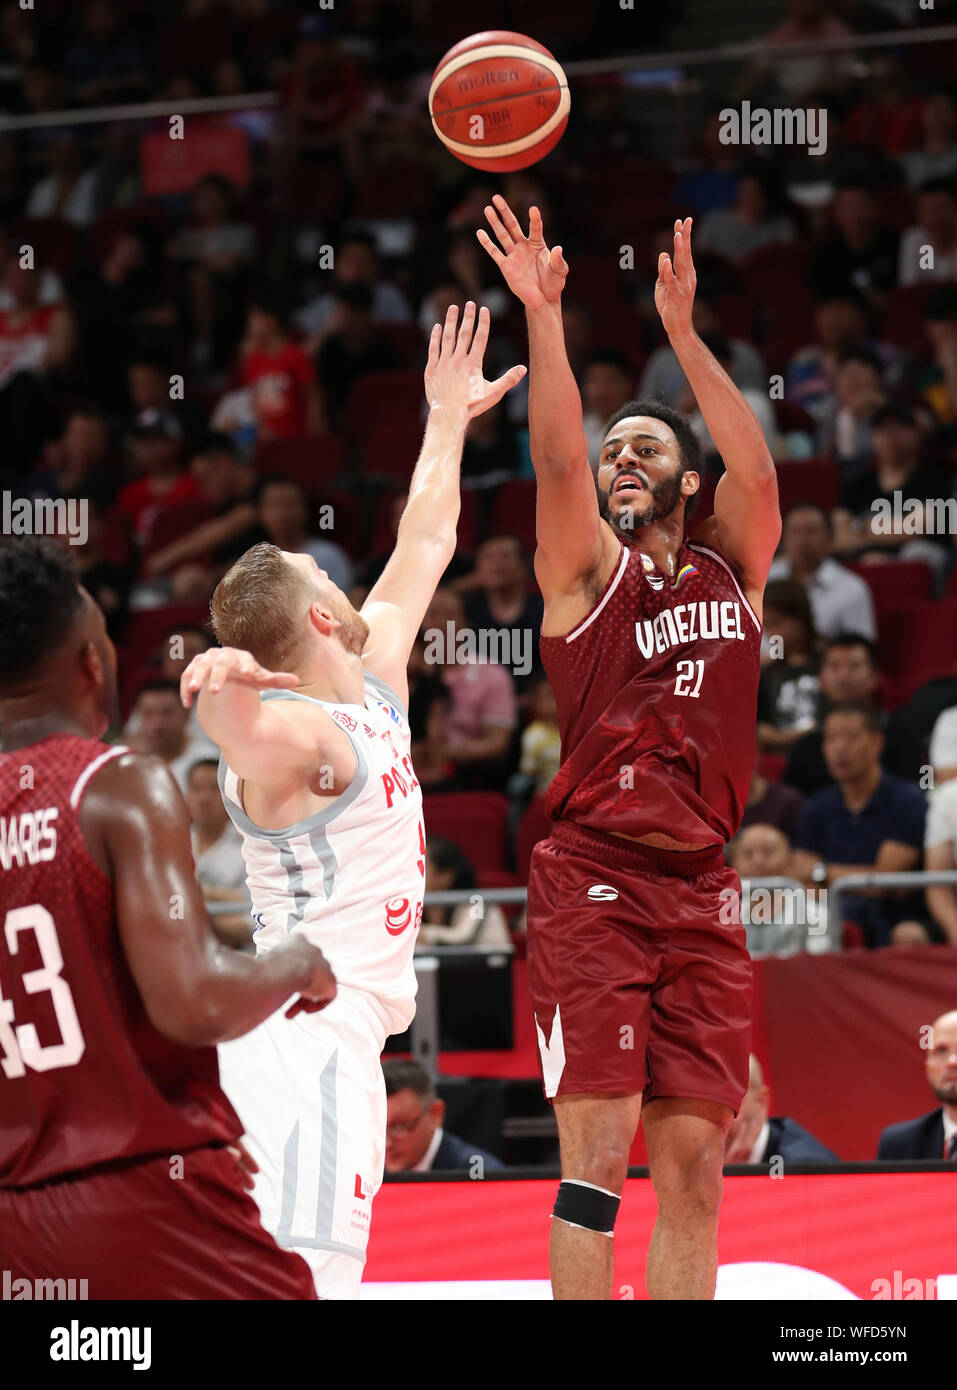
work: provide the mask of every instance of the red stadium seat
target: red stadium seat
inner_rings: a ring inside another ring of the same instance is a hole
[[[888,682],[888,704],[893,708],[905,702],[919,686],[936,677],[949,674],[957,658],[957,599],[945,599],[906,603],[878,614],[878,640],[881,669]]]
[[[534,35],[543,43],[554,51],[563,44],[571,44],[584,41],[590,37],[593,20],[593,0],[579,0],[573,5],[557,5],[554,0],[521,0],[520,18],[523,32]],[[483,27],[487,27],[483,18]]]
[[[931,283],[898,287],[890,291],[885,302],[881,338],[906,351],[918,353],[928,350],[929,344],[926,331],[926,307],[931,296],[946,285],[944,281],[935,281]]]
[[[622,287],[616,260],[608,256],[583,255],[574,258],[568,279],[568,292],[572,297],[585,299],[591,307],[598,302],[606,302],[614,306],[620,305]]]
[[[592,316],[592,341],[594,350],[613,349],[623,353],[630,361],[634,369],[637,383],[646,362],[646,356],[641,340],[642,326],[635,309],[626,306],[603,303],[593,305],[589,303],[588,308]],[[521,361],[527,351],[527,346],[520,348]]]
[[[495,792],[428,793],[422,798],[426,832],[452,841],[465,853],[476,870],[500,870],[504,868],[508,802],[504,795]]]
[[[365,477],[390,477],[406,488],[411,477],[421,448],[424,430],[418,420],[405,423],[377,426],[371,431],[364,444],[362,455],[362,472]]]
[[[426,17],[421,22],[421,33],[425,37],[436,59],[463,38],[462,15],[455,6],[450,6],[447,0],[431,0]],[[504,0],[484,0],[481,17],[481,29],[507,29],[511,22],[511,15]]]
[[[335,482],[345,470],[346,462],[343,442],[337,435],[326,434],[319,436],[273,439],[260,441],[254,460],[256,469],[261,475],[280,474],[295,478],[311,496]]]
[[[424,371],[427,354],[427,345],[425,336],[418,324],[407,322],[385,322],[375,324],[376,336],[383,341],[393,350],[403,369],[417,368]]]
[[[422,421],[425,402],[422,371],[417,369],[370,373],[358,377],[351,386],[346,405],[347,435],[354,440],[367,441],[375,430],[401,425],[409,426]]]
[[[17,247],[27,245],[33,248],[36,270],[50,268],[64,281],[73,274],[77,256],[77,232],[73,225],[62,218],[52,216],[43,218],[25,217],[20,219],[10,233]]]
[[[375,162],[364,172],[353,215],[360,218],[417,218],[429,213],[433,200],[435,178],[431,168],[419,160],[392,158]]]
[[[829,461],[820,459],[786,461],[776,465],[778,478],[780,507],[783,516],[795,503],[809,501],[830,510],[837,505],[839,478],[836,466]]]
[[[154,513],[143,543],[142,555],[143,561],[187,535],[212,519],[216,514],[215,508],[204,499],[171,503],[160,507]],[[189,563],[202,563],[203,556],[192,557]]]
[[[775,417],[775,421],[778,431],[784,433],[795,431],[803,431],[813,436],[816,432],[817,427],[813,418],[806,409],[796,402],[781,399],[777,399],[772,401]]]
[[[533,798],[523,815],[519,824],[516,849],[516,870],[522,883],[527,884],[531,854],[535,844],[551,835],[552,823],[546,815],[544,808],[544,793]]]
[[[392,514],[393,502],[396,492],[380,492],[376,496],[376,508],[371,538],[366,548],[367,556],[377,556],[391,551],[395,544],[395,537],[392,527]],[[477,504],[475,491],[462,491],[460,513],[457,531],[457,550],[470,555],[475,550],[477,531]]]
[[[750,340],[754,338],[754,328],[751,305],[743,295],[734,293],[724,293],[716,296],[714,300],[714,308],[721,332],[729,337]]]
[[[931,600],[933,591],[933,574],[929,565],[923,561],[891,562],[869,565],[848,563],[847,568],[858,574],[869,585],[877,613],[916,601]]]
[[[166,24],[160,30],[157,58],[160,70],[169,77],[185,72],[209,74],[219,62],[231,56],[235,45],[235,36],[231,25],[225,23],[220,11]]]
[[[536,483],[534,479],[517,479],[502,483],[497,489],[493,503],[491,531],[495,533],[501,532],[517,536],[529,552],[534,552],[536,545]]]
[[[355,563],[365,560],[365,529],[362,523],[362,514],[359,499],[350,493],[340,491],[319,493],[315,500],[315,510],[309,520],[314,534],[320,539],[329,540],[340,546]],[[321,524],[328,514],[320,512],[320,508],[327,505],[332,507],[332,526],[328,527]]]
[[[786,754],[765,752],[758,755],[758,771],[760,775],[773,782],[780,780],[788,760]]]
[[[134,612],[128,615],[124,628],[121,646],[122,661],[134,665],[146,665],[157,649],[167,632],[180,624],[207,627],[210,621],[209,603],[176,603],[153,609]]]
[[[779,297],[786,287],[806,285],[809,250],[806,242],[794,240],[775,243],[761,247],[748,256],[742,268],[742,276],[752,303],[758,308],[764,307],[768,301]]]
[[[346,191],[346,177],[340,165],[322,159],[308,165],[308,176],[292,180],[290,191],[290,212],[294,220],[306,221],[313,220],[321,222],[337,220],[342,214],[345,205]]]

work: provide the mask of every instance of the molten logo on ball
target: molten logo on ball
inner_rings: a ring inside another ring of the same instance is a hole
[[[566,128],[571,101],[565,73],[548,49],[527,36],[509,31],[488,31],[471,36],[449,50],[437,66],[430,86],[429,109],[436,135],[455,157],[472,167],[503,172],[525,168],[539,161],[555,146]]]

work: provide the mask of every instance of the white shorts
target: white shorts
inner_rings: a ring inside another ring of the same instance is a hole
[[[342,989],[323,1012],[286,1019],[281,1009],[246,1036],[219,1046],[221,1084],[244,1124],[247,1148],[260,1166],[253,1193],[265,1227],[283,1247],[297,1251],[311,1267],[319,1299],[357,1299],[366,1253],[373,1197],[381,1184],[384,1166],[386,1099],[380,1057],[386,1030],[369,1002]]]

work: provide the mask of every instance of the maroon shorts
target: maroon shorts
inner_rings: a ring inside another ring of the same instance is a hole
[[[107,1168],[27,1189],[0,1191],[0,1264],[15,1279],[86,1280],[90,1300],[312,1300],[317,1296],[309,1267],[300,1256],[280,1248],[262,1226],[257,1206],[241,1184],[237,1162],[226,1148],[205,1147],[182,1154],[182,1176],[176,1176],[176,1159],[167,1157]]]
[[[643,1093],[644,1102],[663,1096],[712,1100],[737,1110],[747,1088],[751,1024],[752,967],[737,909],[740,880],[718,849],[686,852],[658,850],[562,822],[533,851],[528,884],[528,966],[546,1096],[577,1093]]]

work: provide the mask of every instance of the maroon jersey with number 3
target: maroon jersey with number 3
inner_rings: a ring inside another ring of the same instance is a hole
[[[761,627],[727,561],[713,549],[683,541],[672,581],[637,545],[623,544],[619,562],[596,606],[570,634],[541,638],[542,660],[556,696],[562,741],[562,765],[546,794],[548,816],[600,831],[641,838],[657,832],[686,845],[715,845],[730,839],[739,827],[753,769]]]
[[[30,746],[0,754],[0,1188],[29,1185],[117,1160],[183,1153],[203,1145],[234,1141],[241,1133],[240,1122],[220,1087],[215,1047],[186,1048],[166,1038],[150,1022],[123,953],[116,922],[112,883],[89,855],[78,819],[83,793],[102,763],[127,750],[72,735],[54,735]]]

